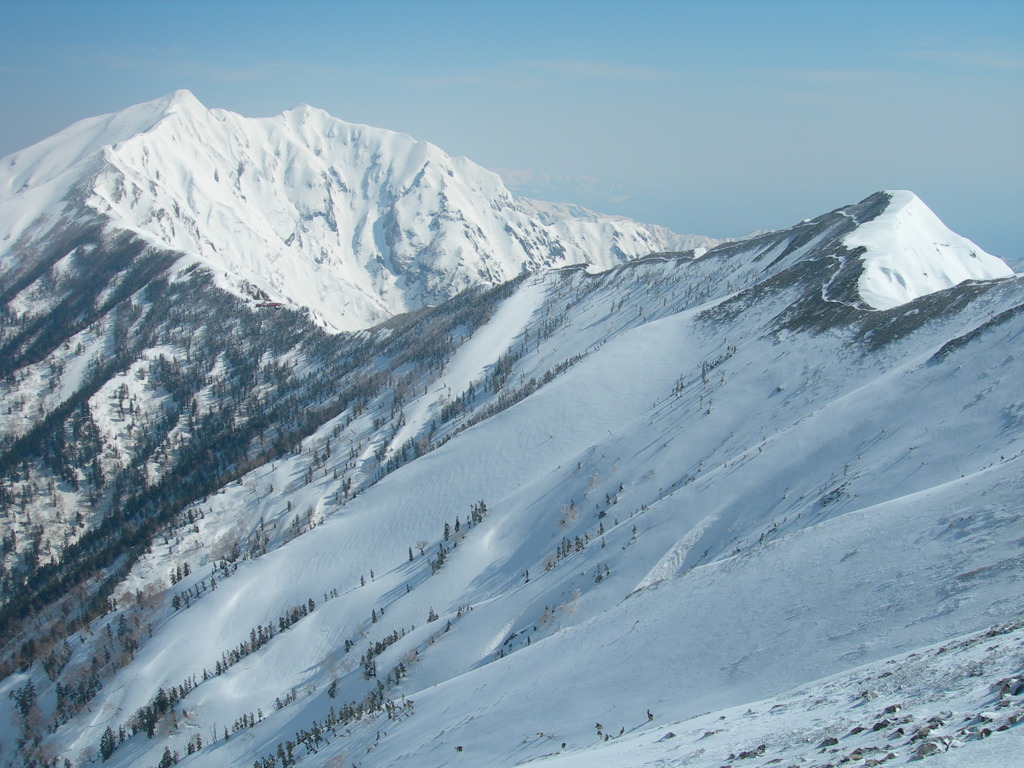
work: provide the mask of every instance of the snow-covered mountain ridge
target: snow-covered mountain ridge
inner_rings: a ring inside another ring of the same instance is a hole
[[[843,256],[815,251],[821,235],[885,203],[884,196],[730,250],[731,257],[646,259],[597,276],[576,269],[524,279],[496,301],[491,318],[463,336],[443,365],[384,383],[376,394],[326,422],[299,447],[187,507],[112,594],[118,609],[94,621],[57,675],[62,685],[119,644],[118,623],[140,648],[96,668],[102,684],[86,710],[61,723],[46,745],[81,762],[98,753],[108,726],[115,741],[108,763],[156,766],[165,749],[185,765],[446,765],[463,758],[476,764],[513,765],[544,758],[554,765],[658,765],[718,767],[736,756],[820,755],[820,766],[852,754],[897,765],[956,746],[966,761],[980,745],[1005,757],[1020,740],[982,744],[983,722],[1015,728],[1020,696],[990,716],[988,688],[1021,673],[1016,641],[982,640],[911,686],[889,686],[885,660],[914,652],[1022,617],[1019,508],[1024,441],[1019,393],[1020,357],[1007,353],[1024,334],[1021,278],[964,284],[883,312],[823,298],[823,288],[844,280]],[[742,290],[722,294],[739,248],[749,261],[780,268]],[[61,701],[38,667],[5,683],[15,693],[35,678],[42,712]],[[93,404],[98,419],[126,436],[129,418],[119,426],[107,395]],[[962,724],[934,709],[933,700],[955,700]],[[430,317],[388,332],[427,334]],[[829,332],[820,332],[822,306],[832,309]],[[812,689],[794,705],[792,689]],[[153,707],[173,687],[175,701]]]
[[[584,263],[599,271],[654,252],[691,251],[697,257],[722,242],[593,212],[572,205],[513,198],[496,174],[404,134],[342,121],[306,105],[271,118],[247,118],[221,109],[207,109],[186,90],[167,97],[80,122],[31,147],[0,160],[0,275],[10,278],[21,269],[15,254],[43,248],[62,231],[93,216],[110,237],[119,230],[135,233],[157,248],[181,252],[179,268],[197,262],[212,271],[221,287],[250,300],[308,309],[316,322],[331,331],[362,329],[402,312],[438,303],[473,285],[496,285],[526,271]],[[879,221],[864,221],[847,245],[865,248],[860,292],[867,306],[888,308],[968,279],[986,279],[1012,274],[1004,263],[946,228],[912,193],[895,193],[895,200]]]
[[[87,119],[0,162],[0,266],[13,244],[40,242],[61,219],[95,211],[112,228],[129,230],[164,248],[180,251],[215,271],[222,286],[243,296],[308,308],[316,321],[332,331],[363,328],[404,311],[437,303],[472,285],[497,285],[527,270],[585,262],[600,270],[650,252],[707,247],[718,242],[616,217],[552,206],[540,217],[534,203],[518,204],[494,173],[403,134],[342,121],[306,105],[271,118],[251,119],[221,109],[207,109],[186,90],[165,98],[131,107],[119,113]]]
[[[1024,281],[945,228],[910,192],[881,192],[790,227],[697,251],[650,254],[600,271],[587,264],[538,270],[493,287],[474,285],[447,300],[354,333],[327,334],[308,314],[240,294],[206,257],[171,249],[149,230],[181,231],[170,201],[196,183],[152,177],[179,191],[132,203],[111,184],[102,185],[109,210],[154,211],[146,229],[118,227],[81,201],[100,199],[86,165],[105,175],[105,138],[120,131],[134,168],[144,162],[137,121],[80,124],[76,151],[21,166],[20,194],[49,197],[48,225],[28,224],[5,247],[0,322],[0,765],[21,768],[106,764],[114,768],[519,765],[719,768],[723,765],[898,765],[923,759],[978,768],[1013,764],[1020,746],[1024,699],[1021,500],[1024,496],[1024,355]],[[525,202],[538,226],[565,214],[563,206]],[[158,128],[188,102],[151,109]],[[29,208],[4,208],[10,222]]]

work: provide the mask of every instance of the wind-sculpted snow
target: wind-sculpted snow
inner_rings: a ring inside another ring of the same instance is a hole
[[[124,228],[209,266],[226,289],[258,301],[274,301],[309,309],[317,322],[330,330],[362,329],[403,311],[438,303],[473,285],[496,285],[529,270],[583,262],[601,270],[651,252],[714,245],[710,238],[688,237],[621,218],[550,206],[542,217],[532,201],[519,205],[495,175],[464,158],[451,158],[437,147],[399,133],[344,122],[306,105],[272,118],[250,119],[222,110],[208,110],[185,90],[172,95],[116,114],[85,120],[38,144],[0,161],[0,229],[6,243],[41,240],[56,219],[80,215],[82,205],[103,215],[112,227]]]

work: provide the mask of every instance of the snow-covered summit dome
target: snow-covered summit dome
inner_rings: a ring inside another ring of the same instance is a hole
[[[912,191],[887,191],[890,201],[885,211],[872,220],[862,224],[844,238],[844,244],[851,248],[862,247],[866,249],[862,257],[864,269],[859,282],[860,296],[874,309],[887,309],[901,305],[921,296],[951,287],[967,280],[985,280],[1011,276],[1014,271],[1000,259],[987,253],[971,241],[949,230],[930,209]]]

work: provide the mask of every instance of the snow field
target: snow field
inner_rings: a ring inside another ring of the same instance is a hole
[[[87,758],[105,728],[123,725],[162,688],[197,681],[151,741],[137,735],[113,754],[111,766],[155,765],[167,744],[182,754],[196,733],[210,746],[182,761],[195,766],[248,765],[338,707],[381,689],[391,701],[416,701],[396,722],[374,715],[346,725],[302,763],[380,765],[517,764],[546,757],[556,764],[630,765],[629,748],[651,763],[717,765],[777,733],[771,748],[810,756],[797,740],[808,709],[777,731],[765,725],[774,710],[750,702],[799,698],[793,686],[830,687],[815,681],[1020,616],[1020,471],[1024,406],[1015,389],[1024,374],[1012,350],[1024,331],[1017,280],[1007,280],[942,307],[942,296],[901,309],[904,302],[954,284],[980,252],[947,237],[910,193],[886,193],[780,233],[770,233],[689,259],[659,257],[595,276],[577,270],[531,276],[464,344],[435,379],[416,383],[398,423],[382,394],[357,419],[344,412],[304,441],[304,446],[192,505],[187,523],[157,539],[115,595],[123,608],[142,595],[144,631],[143,645],[79,716],[49,739],[61,754]],[[412,288],[406,269],[415,260],[445,286],[503,280],[528,267],[570,262],[550,256],[557,228],[520,213],[496,177],[402,135],[346,124],[308,107],[258,121],[204,108],[185,92],[133,117],[148,130],[102,150],[103,123],[86,123],[69,133],[83,164],[100,148],[109,164],[98,170],[91,203],[124,225],[217,268],[223,285],[253,297],[303,304],[328,328],[367,323],[444,293],[430,281]],[[842,246],[867,248],[861,294],[898,327],[887,345],[875,349],[861,326],[781,325],[786,313],[808,296],[832,303],[831,282],[808,284],[809,267],[842,265]],[[485,383],[506,351],[516,358],[501,395],[538,381],[531,395],[468,429],[462,427],[500,394],[489,390],[438,430],[433,450],[378,480],[375,451],[427,434],[445,399]],[[133,445],[119,424],[115,393],[123,388],[147,415],[159,412],[161,395],[140,384],[134,368],[110,381],[90,403],[110,447],[127,456]],[[721,735],[664,740],[660,723],[711,722],[702,713],[750,706],[751,722]],[[623,240],[603,218],[579,230],[580,249]],[[114,614],[76,638],[75,664],[87,664]],[[22,155],[55,190],[70,178],[46,164],[38,146]],[[234,544],[247,545],[265,529],[267,554],[225,565]],[[814,711],[823,732],[855,719],[844,703]],[[483,194],[504,217],[460,213]],[[330,441],[331,457],[312,477],[310,453]],[[258,712],[261,720],[212,745],[241,717]],[[194,163],[169,163],[198,140],[205,149]],[[269,624],[274,638],[229,658]],[[469,527],[470,509],[482,499],[489,510],[481,524]],[[1009,643],[985,664],[1013,666]],[[910,312],[935,313],[929,323],[909,331]],[[865,210],[885,202],[884,211],[854,230]],[[187,608],[174,610],[170,596],[195,593]],[[24,210],[7,208],[0,221],[24,220]],[[186,563],[192,571],[172,587],[170,575]],[[294,360],[300,373],[319,374],[309,360]],[[340,300],[329,281],[356,289]],[[990,264],[969,278],[1004,274]],[[984,699],[970,690],[964,708]],[[346,478],[358,495],[342,497]]]
[[[503,765],[549,753],[564,741],[575,749],[595,743],[594,720],[615,731],[643,726],[647,708],[677,719],[777,693],[791,686],[998,621],[1021,610],[1010,571],[993,566],[1013,557],[1014,544],[986,533],[1014,523],[1016,453],[991,467],[996,450],[1017,447],[1017,431],[994,443],[1005,428],[1001,396],[983,400],[955,442],[923,439],[969,403],[980,379],[999,392],[1019,375],[996,334],[983,338],[983,353],[1002,359],[987,366],[901,364],[882,374],[846,352],[843,338],[791,338],[786,357],[749,322],[774,316],[767,310],[745,318],[725,334],[737,350],[711,370],[703,386],[700,363],[727,352],[694,311],[668,316],[612,337],[532,396],[385,478],[333,513],[316,530],[249,562],[189,610],[175,614],[144,650],[171,683],[241,641],[250,628],[313,596],[317,611],[188,697],[201,729],[232,720],[248,709],[273,710],[273,700],[299,683],[301,716],[287,708],[219,749],[193,757],[195,765],[272,752],[292,723],[323,716],[331,702],[322,693],[336,676],[345,702],[368,688],[356,661],[366,644],[398,628],[408,633],[378,658],[381,670],[418,651],[407,677],[394,691],[416,700],[417,714],[400,724],[401,736],[377,741],[372,725],[337,744],[337,750],[372,747],[372,764],[444,765],[456,745]],[[578,305],[568,328],[521,359],[518,370],[530,376],[601,331],[604,300],[596,294]],[[425,563],[441,540],[441,527],[485,498],[489,516],[463,536],[435,577]],[[538,287],[526,284],[491,321],[529,317]],[[966,537],[955,535],[958,513],[984,492],[986,510]],[[545,570],[560,539],[586,534],[591,542]],[[331,485],[325,480],[287,494],[300,509]],[[923,391],[938,405],[906,424],[907,405]],[[243,515],[259,494],[240,485],[226,495]],[[470,378],[486,366],[486,354],[474,352],[457,365]],[[272,470],[279,479],[300,475],[298,456]],[[126,712],[145,701],[150,688],[143,684]],[[953,465],[973,472],[964,481],[948,477]],[[960,575],[977,571],[986,575],[966,588]],[[671,393],[680,372],[689,383],[678,396]],[[715,401],[711,414],[699,404],[704,390]],[[552,685],[550,669],[563,669],[564,685]],[[337,651],[347,638],[358,644],[347,656]],[[593,574],[607,564],[611,574],[597,584]],[[1020,324],[1008,324],[997,332],[1012,338]],[[165,649],[189,637],[189,651]],[[211,638],[198,648],[192,638],[205,631]],[[341,595],[322,603],[322,594],[336,587]],[[491,349],[495,358],[514,333]],[[425,623],[431,607],[440,619]]]

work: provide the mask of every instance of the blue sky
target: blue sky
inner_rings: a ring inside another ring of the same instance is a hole
[[[307,102],[342,119],[400,130],[514,177],[534,195],[574,202],[695,233],[725,236],[784,226],[888,188],[912,188],[951,227],[988,250],[1019,264],[1024,249],[1024,2],[871,1],[563,2],[234,2],[73,2],[5,0],[0,27],[0,156],[22,148],[85,116],[110,112],[187,87],[206,105],[262,117]]]

